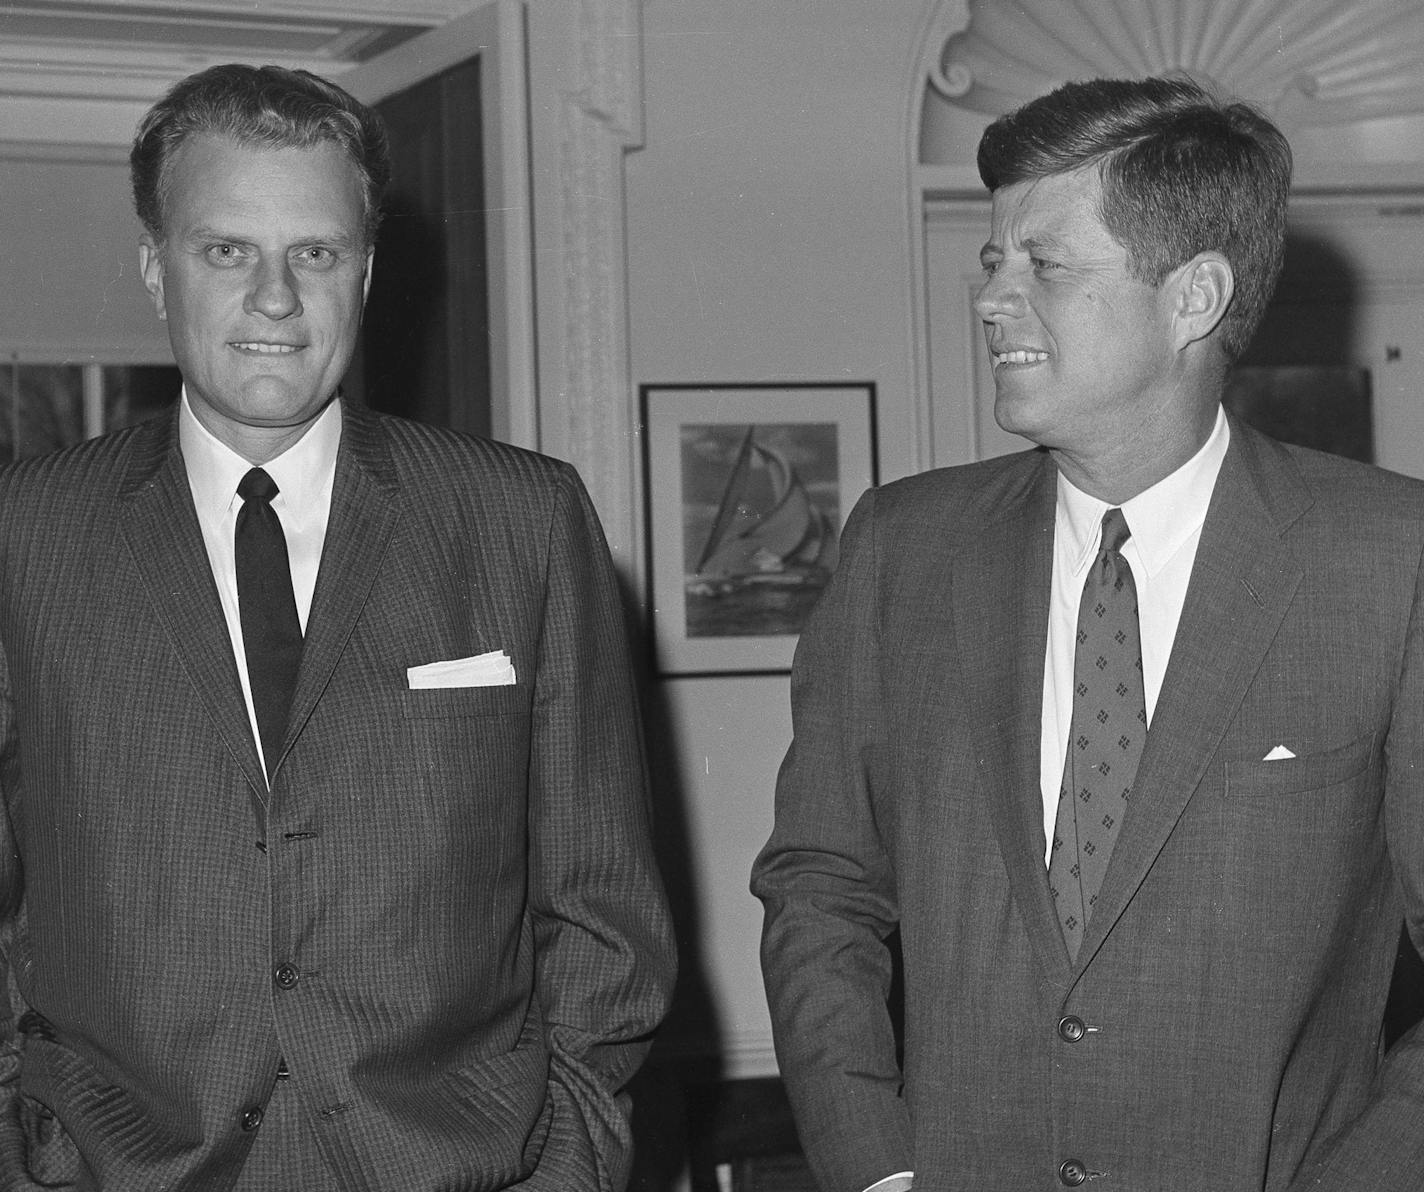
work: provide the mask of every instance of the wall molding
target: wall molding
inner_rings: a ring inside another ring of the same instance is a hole
[[[1100,0],[1018,0],[1011,5],[989,0],[968,0],[968,26],[947,38],[929,81],[949,99],[970,109],[993,116],[1009,111],[1069,80],[1096,77],[1132,78],[1182,72],[1264,107],[1285,127],[1336,125],[1424,110],[1424,81],[1417,66],[1424,47],[1424,9],[1414,0],[1239,0],[1235,3],[1184,5],[1178,0],[1137,0],[1130,21]]]
[[[70,148],[76,156],[92,155],[99,146],[128,146],[138,119],[176,81],[200,69],[223,62],[271,63],[308,69],[336,80],[353,67],[429,28],[444,24],[467,7],[466,0],[292,0],[281,5],[255,4],[250,0],[210,0],[198,6],[183,0],[150,0],[139,7],[128,0],[56,0],[43,6],[14,5],[4,18],[5,42],[0,47],[0,140]]]
[[[553,193],[541,195],[536,181],[536,203],[546,214],[535,231],[536,251],[541,259],[539,416],[541,449],[575,463],[589,488],[615,556],[624,569],[637,572],[642,538],[636,399],[630,373],[625,186],[625,154],[642,146],[641,0],[576,0],[574,11],[565,15],[577,31],[564,42],[576,49],[560,79],[553,132],[552,169],[535,170]],[[558,250],[553,265],[543,257],[552,239]]]

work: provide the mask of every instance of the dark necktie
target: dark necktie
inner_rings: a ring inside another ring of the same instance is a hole
[[[242,478],[237,490],[244,503],[237,517],[234,542],[240,618],[251,691],[269,779],[275,767],[286,729],[302,651],[302,635],[293,592],[287,549],[280,521],[270,504],[279,489],[263,468],[253,468]]]
[[[1129,566],[1119,551],[1131,534],[1120,508],[1103,515],[1101,548],[1087,575],[1079,605],[1075,651],[1072,723],[1058,805],[1048,872],[1049,882],[1070,954],[1075,960],[1129,802],[1147,731],[1136,586]]]

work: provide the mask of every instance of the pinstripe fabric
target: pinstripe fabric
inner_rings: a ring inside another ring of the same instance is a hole
[[[303,1116],[300,1095],[291,1080],[276,1082],[265,1107],[262,1124],[256,1133],[232,1192],[338,1192],[339,1185],[321,1155],[311,1123]]]
[[[7,1096],[50,1107],[83,1157],[82,1189],[231,1188],[254,1137],[242,1115],[267,1103],[280,1054],[294,1072],[289,1088],[322,1163],[339,1189],[619,1188],[626,1175],[629,1134],[614,1094],[635,1068],[667,1001],[673,964],[668,922],[649,843],[641,749],[621,611],[597,520],[572,469],[532,454],[346,408],[329,528],[287,735],[266,795],[216,595],[168,418],[0,473],[0,775],[8,816],[0,849],[8,973],[50,1037],[4,1031],[0,1068]],[[499,649],[509,653],[520,679],[514,687],[409,691],[406,667]],[[23,1187],[7,1119],[0,1113],[0,1189]]]
[[[762,952],[779,1058],[809,1157],[825,1192],[858,1192],[888,1173],[914,1169],[916,1192],[1021,1192],[1059,1188],[1062,1163],[1077,1160],[1095,1192],[1411,1192],[1424,1186],[1424,1029],[1381,1056],[1378,1037],[1402,916],[1424,944],[1424,486],[1404,478],[1273,442],[1234,422],[1127,815],[1076,960],[1070,959],[1048,889],[1039,776],[1042,682],[1052,556],[1055,468],[1041,452],[911,477],[868,494],[848,521],[839,570],[800,641],[792,681],[794,740],[778,782],[775,829],[754,870],[753,887],[768,909]],[[884,937],[897,927],[903,955],[903,1063],[885,1004],[892,968]],[[1280,745],[1296,757],[1264,761]]]

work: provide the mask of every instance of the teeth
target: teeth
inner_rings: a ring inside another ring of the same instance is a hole
[[[1020,350],[1016,350],[1005,353],[994,353],[994,359],[996,364],[1008,363],[1013,364],[1025,364],[1044,361],[1049,358],[1047,352]]]
[[[255,352],[259,354],[288,354],[298,351],[297,346],[286,344],[272,344],[256,342],[239,342],[232,345],[237,350]]]

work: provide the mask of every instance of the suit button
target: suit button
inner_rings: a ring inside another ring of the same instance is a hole
[[[283,963],[274,969],[274,980],[279,987],[285,990],[289,990],[295,987],[301,978],[298,968],[290,963]]]
[[[263,1110],[259,1107],[252,1107],[244,1112],[241,1119],[241,1129],[245,1132],[255,1131],[261,1124],[263,1119]]]
[[[1075,1187],[1083,1184],[1087,1178],[1087,1170],[1084,1164],[1075,1159],[1070,1159],[1063,1162],[1058,1170],[1058,1177],[1061,1183],[1067,1186]]]
[[[1085,1024],[1080,1018],[1070,1015],[1063,1018],[1059,1021],[1057,1029],[1060,1036],[1066,1042],[1075,1043],[1081,1040],[1086,1032]]]

